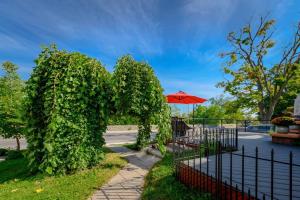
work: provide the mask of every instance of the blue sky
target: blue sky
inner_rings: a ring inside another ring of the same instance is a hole
[[[245,23],[257,21],[259,16],[268,14],[277,21],[276,27],[275,38],[278,43],[275,49],[271,52],[268,62],[269,66],[275,63],[282,49],[288,40],[300,18],[300,0],[184,0],[180,1],[174,0],[79,0],[0,0],[0,63],[9,60],[19,65],[19,71],[23,79],[28,79],[34,65],[33,61],[40,51],[41,45],[56,43],[59,48],[71,51],[78,51],[98,59],[111,71],[118,57],[125,54],[131,54],[138,60],[143,60],[152,65],[164,88],[166,93],[172,93],[181,90],[206,98],[210,98],[222,94],[222,90],[215,87],[216,83],[223,80],[224,75],[221,69],[225,61],[217,55],[229,49],[226,39],[228,32],[239,30]]]

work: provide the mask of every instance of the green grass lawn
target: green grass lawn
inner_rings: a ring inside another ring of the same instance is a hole
[[[106,149],[107,152],[104,160],[97,166],[91,169],[84,170],[73,175],[57,176],[48,176],[40,175],[30,176],[27,166],[27,160],[24,158],[0,162],[0,199],[11,200],[18,200],[51,199],[51,200],[58,199],[67,199],[86,200],[98,188],[105,183],[121,169],[126,165],[126,161],[119,157],[118,153],[113,153]]]
[[[142,196],[144,200],[196,200],[208,199],[203,195],[201,195],[195,191],[186,187],[175,179],[174,175],[174,171],[172,167],[172,158],[171,154],[167,153],[165,157],[160,161],[156,163],[147,176],[145,182],[145,187]]]

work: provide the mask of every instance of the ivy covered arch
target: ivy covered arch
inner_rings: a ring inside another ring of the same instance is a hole
[[[170,109],[166,102],[166,98],[163,94],[163,90],[158,79],[155,75],[153,70],[150,65],[144,62],[136,62],[131,56],[127,55],[122,57],[117,61],[112,78],[112,83],[114,94],[114,101],[116,110],[120,114],[130,115],[138,118],[139,126],[137,141],[137,148],[140,149],[147,145],[150,139],[151,128],[151,124],[157,124],[159,130],[156,138],[159,147],[162,152],[165,151],[164,143],[169,139],[171,134],[170,123]]]
[[[157,124],[159,129],[156,138],[162,153],[165,149],[164,144],[170,136],[170,111],[163,94],[163,90],[151,67],[147,63],[137,62],[130,56],[124,56],[118,60],[113,76],[96,60],[79,53],[58,50],[55,45],[43,49],[36,60],[36,65],[31,76],[26,85],[27,96],[26,101],[26,114],[28,131],[26,137],[28,144],[28,153],[31,169],[53,174],[71,173],[98,164],[103,156],[102,147],[104,143],[103,134],[106,130],[109,116],[115,109],[119,114],[130,115],[138,118],[139,124],[137,147],[142,148],[149,142],[151,130],[151,124]]]
[[[104,68],[100,62],[96,60],[79,53],[72,53],[58,50],[54,45],[49,48],[44,48],[36,60],[36,65],[26,87],[27,93],[26,113],[28,122],[28,132],[26,137],[28,144],[28,155],[32,169],[37,170],[51,174],[60,174],[69,173],[95,165],[100,161],[103,155],[102,148],[104,141],[102,134],[106,131],[108,118],[110,110],[112,90],[110,80],[111,76],[108,71]]]

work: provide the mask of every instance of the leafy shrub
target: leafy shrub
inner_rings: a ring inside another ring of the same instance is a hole
[[[273,124],[281,126],[286,126],[293,125],[294,123],[294,119],[290,117],[278,117],[276,118],[275,118],[271,121],[272,123]]]
[[[32,170],[39,170],[49,174],[70,173],[96,164],[102,159],[102,146],[104,142],[102,135],[107,126],[111,95],[110,79],[110,75],[101,64],[100,62],[79,53],[69,53],[65,51],[59,51],[54,45],[49,48],[44,48],[35,62],[36,66],[27,84],[27,98],[26,113],[28,121],[28,130],[27,139],[29,152],[28,156]]]
[[[120,116],[114,115],[110,117],[108,123],[110,125],[134,125],[138,124],[138,119],[136,117],[130,116]]]
[[[22,152],[23,151],[15,150],[9,150],[7,153],[6,161],[7,160],[11,160],[21,158],[25,157],[24,156]]]
[[[138,149],[142,148],[150,141],[151,124],[157,124],[159,128],[159,131],[157,135],[157,139],[161,150],[165,150],[163,144],[170,135],[170,108],[166,103],[166,99],[159,81],[155,75],[153,69],[147,63],[135,61],[131,56],[124,56],[118,60],[116,65],[112,80],[113,88],[115,94],[114,97],[115,107],[119,115],[129,115],[138,119],[138,124],[139,130],[136,144]]]
[[[1,148],[0,149],[0,156],[6,156],[8,151],[7,149]]]

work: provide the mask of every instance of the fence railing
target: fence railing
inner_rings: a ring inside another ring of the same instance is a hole
[[[180,131],[174,130],[173,147],[175,174],[178,180],[186,185],[195,189],[202,193],[208,193],[210,199],[223,199],[227,200],[244,199],[300,199],[300,165],[292,160],[294,156],[292,152],[287,155],[275,155],[273,148],[269,153],[262,149],[257,148],[252,152],[246,151],[243,145],[238,151],[238,129],[226,128],[215,128],[201,127],[196,133],[194,128],[189,134],[188,130],[184,136]]]
[[[273,126],[269,120],[251,120],[247,119],[247,120],[226,119],[217,118],[213,119],[209,118],[190,118],[186,117],[188,118],[176,118],[185,121],[185,123],[191,127],[195,127],[216,128],[235,128],[239,130],[241,132],[256,132],[267,133],[271,132],[275,130],[275,126]]]

